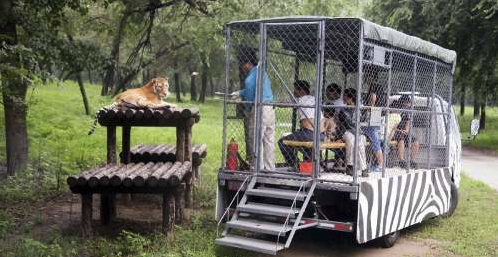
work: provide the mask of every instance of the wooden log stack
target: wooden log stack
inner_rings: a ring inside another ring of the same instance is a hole
[[[145,162],[176,162],[176,147],[172,145],[160,144],[155,144],[149,145],[139,144],[130,149],[130,162],[134,163]],[[202,164],[203,160],[207,155],[207,144],[196,144],[192,146],[192,165],[194,169],[194,175],[196,180],[199,175],[199,171],[198,167]],[[122,162],[123,162],[124,158],[122,151],[119,155]]]
[[[73,193],[81,194],[82,204],[81,226],[83,237],[92,237],[92,200],[93,194],[100,194],[100,208],[101,222],[106,225],[116,213],[115,196],[119,193],[144,193],[163,194],[163,231],[166,235],[173,227],[173,221],[179,222],[184,218],[183,206],[190,207],[192,204],[192,191],[193,179],[198,178],[200,165],[207,154],[207,145],[201,144],[192,146],[192,126],[200,120],[199,110],[195,108],[137,108],[133,106],[120,106],[118,107],[105,107],[98,112],[97,117],[99,124],[107,127],[107,164],[95,168],[67,178],[67,182]],[[130,150],[131,136],[131,130],[132,126],[153,127],[174,127],[176,131],[176,145],[159,144],[155,145],[138,145]],[[122,127],[122,132],[120,164],[116,164],[116,127]]]
[[[175,187],[184,182],[184,178],[191,173],[191,162],[188,161],[184,162],[178,162],[138,163],[125,164],[105,165],[86,171],[78,175],[68,176],[67,183],[73,192],[89,191],[93,188],[116,187],[122,187],[129,188],[133,187],[154,189],[155,188]]]

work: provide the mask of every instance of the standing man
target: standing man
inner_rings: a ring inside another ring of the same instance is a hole
[[[250,164],[254,165],[253,155],[255,144],[261,144],[260,159],[260,168],[266,170],[275,170],[274,142],[275,122],[275,113],[272,106],[262,106],[261,127],[259,133],[261,133],[261,142],[254,142],[255,130],[255,109],[256,87],[259,68],[257,55],[254,49],[250,47],[239,47],[237,55],[239,63],[239,70],[241,73],[241,78],[244,78],[243,82],[244,86],[240,91],[232,92],[231,97],[241,97],[243,101],[252,102],[244,105],[244,127],[246,139],[246,153]],[[263,71],[262,102],[271,102],[273,98],[271,87],[271,82],[266,71]]]

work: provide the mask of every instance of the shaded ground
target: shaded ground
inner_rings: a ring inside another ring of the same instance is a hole
[[[278,255],[295,257],[314,256],[318,257],[323,256],[351,257],[362,256],[376,257],[405,256],[454,256],[443,250],[438,241],[430,240],[413,239],[404,234],[393,248],[385,249],[378,247],[374,244],[358,245],[351,234],[312,229],[297,232],[290,249],[283,251]],[[31,224],[30,228],[33,235],[42,237],[54,231],[58,231],[65,236],[77,236],[79,232],[80,206],[80,197],[67,193],[48,201],[42,206],[31,206],[32,212],[22,218],[28,220],[33,220],[36,224]],[[95,233],[105,237],[114,237],[123,229],[143,233],[150,233],[161,227],[161,212],[159,198],[155,199],[148,198],[146,202],[138,200],[129,205],[124,204],[123,198],[118,205],[118,220],[105,229],[100,226],[98,221],[99,217],[98,208],[99,204],[98,197],[94,197],[94,225]],[[20,233],[24,226],[20,226],[17,229]],[[11,240],[15,240],[14,236]]]
[[[484,151],[467,148],[464,148],[462,154],[463,158],[462,167],[463,172],[473,178],[481,181],[489,185],[498,191],[498,155],[494,154],[490,151]]]

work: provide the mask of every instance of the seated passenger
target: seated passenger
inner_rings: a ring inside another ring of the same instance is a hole
[[[338,139],[342,139],[345,143],[346,147],[345,148],[346,173],[353,176],[354,157],[354,153],[356,126],[356,115],[355,108],[344,108],[338,112],[337,118],[336,135]],[[366,139],[364,135],[360,135],[358,139],[357,170],[360,171],[362,176],[368,176],[365,151]],[[356,89],[349,88],[345,90],[343,97],[344,103],[348,106],[352,107],[357,104],[356,93]]]
[[[344,104],[343,100],[341,98],[341,88],[336,83],[332,83],[327,86],[325,93],[327,99],[325,103],[325,104],[330,105],[343,106]]]
[[[397,141],[397,145],[398,153],[399,163],[401,167],[405,167],[409,164],[404,160],[405,154],[405,150],[407,144],[408,146],[411,140],[411,150],[409,162],[410,167],[415,168],[417,167],[416,163],[413,161],[418,153],[419,149],[419,142],[413,134],[410,138],[410,113],[405,111],[401,113],[401,120],[398,125],[394,131],[393,140]],[[399,100],[400,108],[405,109],[411,109],[411,100],[409,95],[402,95]]]
[[[333,141],[334,136],[335,138],[336,130],[336,125],[334,117],[334,113],[335,113],[333,108],[324,108],[323,111],[323,117],[321,121],[321,127],[323,127],[323,131],[325,138],[325,140],[329,141]]]
[[[331,83],[326,87],[325,94],[326,98],[325,103],[326,105],[343,106],[345,105],[342,99],[341,94],[341,87],[335,83]],[[332,121],[333,123],[333,119],[327,119],[327,115],[332,118],[342,109],[340,108],[328,107],[324,109],[324,117],[326,117],[325,130],[327,136],[328,133],[328,138],[330,139],[331,131],[327,129],[327,125]],[[344,158],[345,158],[343,149],[333,149],[335,162],[335,169],[343,169],[345,164],[344,163]],[[335,121],[334,124],[335,127]],[[335,133],[335,128],[334,131]]]
[[[282,154],[286,161],[286,163],[292,167],[296,167],[298,162],[295,147],[286,145],[282,142],[285,140],[300,141],[313,141],[314,135],[314,126],[315,108],[309,107],[298,107],[298,116],[300,127],[298,130],[290,134],[279,139],[278,145]],[[315,105],[315,100],[314,96],[310,95],[310,86],[308,82],[303,80],[299,80],[294,83],[294,95],[297,99],[297,105]],[[312,161],[312,148],[303,148],[303,161]],[[323,133],[320,133],[320,140],[323,140]],[[319,130],[323,132],[323,129]]]

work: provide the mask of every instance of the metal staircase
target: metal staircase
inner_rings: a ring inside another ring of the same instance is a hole
[[[218,224],[219,227],[225,217],[228,217],[233,204],[236,204],[235,211],[232,215],[231,219],[227,222],[221,238],[216,239],[216,244],[232,247],[240,248],[263,253],[276,255],[278,251],[289,247],[295,232],[300,229],[311,227],[317,225],[317,221],[306,222],[302,220],[303,216],[313,194],[316,184],[312,179],[300,182],[297,187],[290,187],[282,188],[278,182],[262,182],[258,176],[248,176],[242,184],[231,202],[225,211]],[[241,192],[246,185],[245,191],[241,199],[237,203]]]

